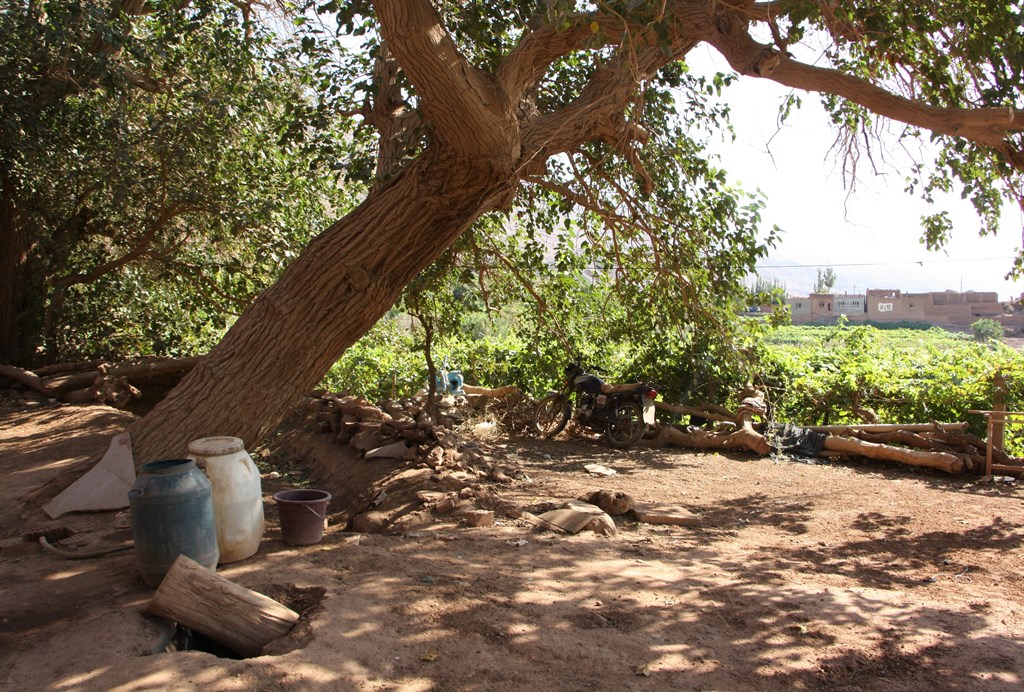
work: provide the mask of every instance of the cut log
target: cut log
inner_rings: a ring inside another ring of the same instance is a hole
[[[898,431],[876,433],[868,431],[859,431],[858,438],[870,442],[881,444],[894,444],[924,450],[949,451],[949,445],[942,442],[911,431],[900,430]]]
[[[697,416],[710,420],[728,422],[735,422],[736,417],[720,410],[714,411],[707,410],[700,408],[677,404],[670,404],[665,402],[657,401],[655,405],[657,409],[679,414]]]
[[[108,375],[115,378],[124,378],[133,382],[144,382],[149,379],[173,375],[185,375],[201,361],[202,357],[190,357],[186,358],[172,358],[136,363],[124,363],[112,365],[108,368],[70,375],[47,378],[44,381],[47,386],[58,392],[63,392],[90,387],[100,375]]]
[[[517,386],[513,385],[509,385],[497,388],[488,388],[468,385],[464,385],[463,389],[467,395],[475,395],[493,398],[501,398],[511,396],[521,396],[521,392]]]
[[[1024,477],[1024,466],[1016,466],[997,464],[993,464],[992,469],[993,473],[1003,475],[1012,476],[1016,478],[1020,478]]]
[[[653,446],[663,446],[667,444],[683,447],[706,449],[748,450],[764,456],[770,453],[770,445],[761,434],[753,430],[749,420],[745,420],[743,427],[735,431],[727,433],[718,433],[701,430],[686,432],[674,426],[666,426],[661,428],[653,442]]]
[[[0,364],[0,377],[6,377],[15,381],[26,387],[48,396],[55,396],[58,392],[46,384],[42,378],[34,372],[26,370],[10,365]]]
[[[958,432],[966,430],[969,424],[961,421],[961,423],[935,423],[913,424],[847,424],[837,425],[803,426],[809,430],[837,435],[847,435],[851,432],[860,431],[877,433],[902,431],[913,432]]]
[[[41,393],[53,397],[78,390],[87,390],[94,386],[97,379],[106,376],[113,378],[123,378],[127,381],[144,382],[149,379],[179,374],[183,376],[187,373],[200,361],[200,357],[149,360],[111,365],[101,364],[95,368],[87,371],[42,378],[36,373],[8,365],[0,365],[0,376],[5,376]],[[73,398],[82,399],[82,394],[75,394]]]
[[[210,571],[182,554],[173,564],[150,601],[145,607],[145,612],[173,621],[201,633],[245,657],[259,656],[265,645],[288,633],[299,618],[299,614],[267,596],[240,586]]]
[[[873,443],[854,438],[829,435],[824,442],[824,449],[843,452],[865,457],[899,462],[915,466],[933,468],[953,474],[963,473],[965,462],[955,455],[946,452],[920,451]]]

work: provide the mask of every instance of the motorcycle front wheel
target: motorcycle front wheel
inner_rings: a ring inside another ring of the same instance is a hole
[[[646,432],[648,427],[644,421],[642,409],[635,402],[621,402],[616,408],[615,415],[607,421],[605,431],[606,437],[612,447],[623,448],[631,446],[641,439]]]
[[[571,415],[571,404],[567,397],[561,394],[550,394],[539,401],[534,416],[534,424],[537,431],[545,437],[553,437],[564,429]]]

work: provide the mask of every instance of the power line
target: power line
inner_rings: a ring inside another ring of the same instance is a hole
[[[758,269],[797,268],[853,267],[892,266],[914,264],[922,266],[929,264],[962,263],[996,261],[1012,261],[1016,257],[992,257],[988,258],[956,259],[932,260],[919,261],[909,260],[894,262],[837,263],[807,264],[767,265],[758,265]]]

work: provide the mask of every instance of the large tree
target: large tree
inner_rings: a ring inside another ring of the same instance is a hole
[[[630,168],[634,202],[656,187],[643,155],[651,140],[653,105],[672,100],[688,52],[702,43],[717,49],[742,79],[768,79],[794,90],[819,93],[850,144],[873,132],[878,118],[905,125],[901,135],[934,137],[939,155],[936,168],[912,171],[911,184],[927,191],[959,181],[989,227],[995,223],[1002,194],[1021,199],[1024,40],[1020,5],[994,0],[912,3],[889,0],[670,0],[643,2],[379,0],[321,4],[343,30],[362,36],[372,70],[353,89],[365,96],[361,117],[379,133],[378,183],[357,208],[315,238],[167,399],[131,428],[137,460],[180,454],[189,439],[209,434],[236,434],[252,444],[273,428],[301,394],[313,387],[334,361],[390,307],[405,285],[484,215],[510,209],[523,188],[564,191],[572,209],[585,209],[589,200],[568,183],[616,166]],[[795,43],[812,34],[827,46],[816,65],[797,60]],[[650,209],[623,201],[617,208],[600,210],[603,219],[642,216]],[[949,230],[940,212],[928,222],[929,241],[938,243]],[[660,253],[657,234],[617,249]],[[715,176],[699,175],[703,183],[677,190],[677,195],[697,195]],[[676,131],[700,126],[681,107]],[[685,292],[688,276],[680,275],[676,284]]]

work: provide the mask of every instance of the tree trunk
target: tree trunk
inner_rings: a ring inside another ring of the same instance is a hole
[[[371,193],[357,209],[316,238],[272,286],[240,318],[221,341],[155,409],[130,427],[136,463],[183,455],[190,439],[215,435],[238,436],[250,447],[274,429],[303,394],[314,387],[337,359],[389,309],[407,282],[442,253],[479,216],[507,200],[515,185],[511,164],[486,157],[456,157],[439,145],[428,150],[391,183]]]
[[[0,363],[31,366],[31,354],[24,349],[25,333],[22,322],[25,311],[25,271],[28,258],[29,244],[26,231],[21,225],[15,199],[11,195],[10,185],[0,178]]]

